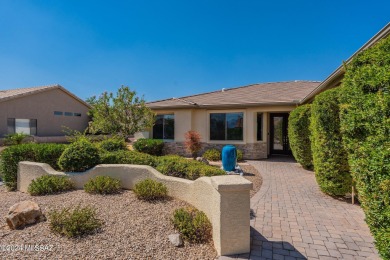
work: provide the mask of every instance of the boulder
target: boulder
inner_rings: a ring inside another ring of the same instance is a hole
[[[208,160],[202,157],[197,157],[196,160],[200,162],[205,163],[206,165],[210,165],[209,164]]]
[[[26,225],[34,224],[41,221],[45,221],[46,219],[37,203],[30,201],[22,201],[10,207],[8,215],[6,217],[6,221],[8,225],[11,229],[17,229],[22,228]]]
[[[179,247],[183,245],[183,241],[180,234],[172,234],[168,236],[168,237],[170,241],[175,247]]]

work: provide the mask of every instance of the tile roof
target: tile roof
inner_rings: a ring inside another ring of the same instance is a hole
[[[88,107],[91,107],[87,103],[61,86],[57,84],[55,85],[40,86],[36,87],[22,88],[15,89],[3,90],[0,89],[0,102],[6,101],[12,99],[18,98],[34,94],[46,91],[52,89],[59,89],[63,91],[83,104]]]
[[[148,106],[153,109],[177,108],[216,107],[252,106],[263,105],[289,105],[299,103],[304,98],[321,83],[318,81],[291,81],[287,82],[283,82],[263,83],[234,88],[224,89],[217,91],[184,97],[161,100],[147,103]]]
[[[49,88],[57,87],[59,85],[50,85],[46,86],[32,87],[27,88],[23,88],[4,90],[0,90],[0,99],[1,101],[6,100],[13,98],[31,94],[33,93],[40,92]]]

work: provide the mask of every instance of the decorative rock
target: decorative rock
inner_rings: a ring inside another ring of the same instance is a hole
[[[168,236],[168,237],[170,241],[175,247],[179,247],[183,245],[183,241],[180,234],[172,234]]]
[[[22,201],[10,207],[8,215],[7,214],[6,219],[8,226],[12,229],[16,229],[24,227],[26,225],[33,224],[41,221],[45,221],[46,219],[37,203],[36,203],[32,201]]]
[[[197,157],[196,160],[200,162],[205,163],[206,165],[210,165],[209,164],[208,160],[202,157]]]

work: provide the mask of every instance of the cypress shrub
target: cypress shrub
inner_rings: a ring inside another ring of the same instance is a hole
[[[310,132],[311,105],[307,104],[298,107],[291,112],[289,116],[288,125],[288,134],[290,146],[294,157],[305,169],[312,169],[313,167],[312,153],[311,149]]]
[[[311,122],[310,126],[311,132],[311,145],[312,149],[315,174],[318,183],[322,191],[328,194],[336,196],[345,194],[351,191],[352,183],[352,178],[349,171],[348,158],[347,154],[343,146],[342,137],[340,130],[339,107],[339,88],[324,91],[316,97],[311,108]]]
[[[345,146],[348,152],[350,165],[359,195],[359,199],[366,216],[366,221],[373,233],[378,251],[384,259],[390,259],[390,131],[390,36],[375,45],[357,55],[350,64],[346,65],[346,73],[342,84],[341,101],[341,127]]]

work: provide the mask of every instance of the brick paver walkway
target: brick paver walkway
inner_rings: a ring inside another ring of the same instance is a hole
[[[335,199],[322,193],[316,183],[314,173],[303,169],[291,158],[281,157],[276,157],[266,160],[249,162],[263,175],[263,185],[260,190],[251,200],[252,215],[251,220],[251,231],[252,237],[251,254],[236,256],[243,259],[351,259],[380,259],[374,246],[372,237],[364,220],[364,214],[359,206]]]

